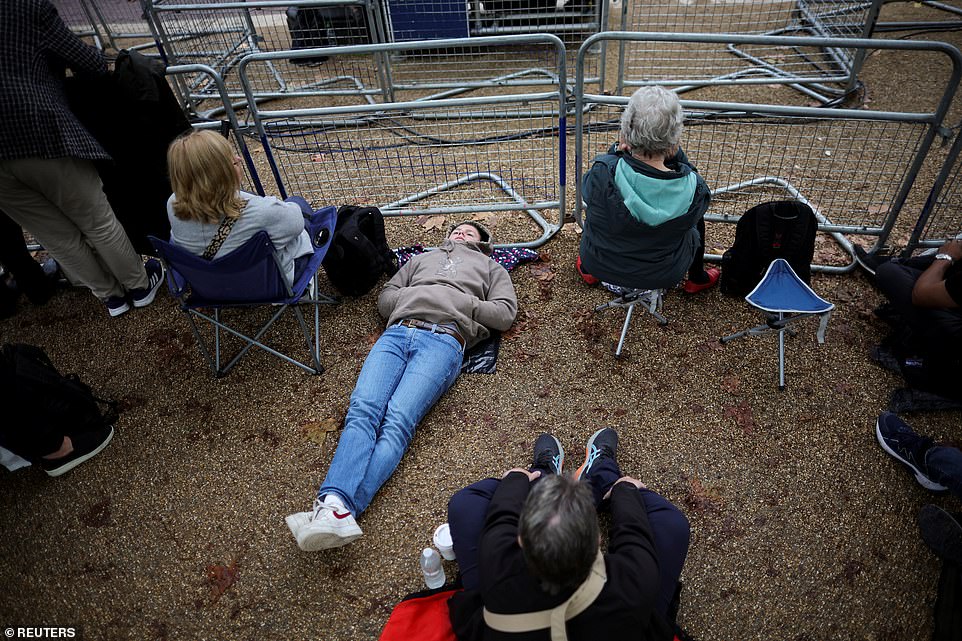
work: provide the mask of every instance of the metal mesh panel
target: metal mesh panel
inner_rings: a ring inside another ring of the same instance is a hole
[[[719,45],[715,43],[688,43],[673,49],[655,48],[633,42],[620,43],[618,93],[622,93],[624,87],[636,86],[670,74],[681,84],[696,82],[740,82],[747,78],[760,82],[833,83],[814,87],[823,98],[843,92],[857,70],[858,59],[853,50],[845,47],[826,47],[813,41],[812,46],[802,47]],[[869,37],[881,1],[811,0],[747,0],[740,2],[719,2],[715,0],[667,1],[628,1],[623,5],[621,30],[672,33],[716,33],[843,37]]]
[[[316,204],[358,202],[359,198],[381,207],[388,214],[392,209],[417,214],[441,211],[480,211],[484,210],[559,207],[559,180],[557,100],[493,106],[455,106],[425,111],[387,108],[377,113],[305,118],[266,118],[263,123],[267,141],[285,192],[300,194]],[[444,184],[450,187],[434,196],[426,193]]]
[[[941,169],[911,238],[904,251],[908,255],[919,246],[937,247],[962,233],[962,182],[959,177],[962,172],[962,136],[957,138]]]
[[[882,229],[928,129],[926,124],[837,118],[829,114],[822,118],[791,116],[725,117],[712,110],[687,110],[683,148],[713,191],[709,220],[736,217],[752,206],[776,198],[801,197],[835,226],[878,231]],[[611,105],[602,105],[592,110],[586,120],[584,139],[584,157],[588,160],[608,149],[618,136],[617,123],[623,108]]]
[[[564,209],[562,146],[565,117],[563,111],[563,85],[557,84],[540,93],[471,92],[470,97],[363,104],[354,96],[327,96],[323,107],[284,108],[272,103],[251,110],[281,195],[299,194],[315,204],[369,203],[379,206],[386,215],[487,212],[518,212],[534,220],[543,233],[539,239],[520,244],[541,244],[560,227]],[[432,47],[399,44],[337,49],[336,56],[364,65],[363,60],[384,54],[401,57],[418,48],[425,56]],[[563,81],[560,42],[547,36],[504,37],[486,39],[494,52],[505,37],[509,42],[549,40],[556,46],[554,62],[547,69]],[[273,58],[265,55],[244,59],[240,73],[242,80]],[[549,224],[546,211],[557,212],[557,220]]]
[[[226,82],[231,97],[240,98],[242,94],[236,74],[236,65],[240,58],[251,53],[366,43],[373,41],[378,30],[365,0],[323,0],[295,2],[211,2],[155,0],[148,6],[169,64],[201,63],[214,68]],[[321,85],[331,78],[321,54],[291,61],[275,59],[269,72],[254,88],[256,94],[266,96],[306,90]],[[212,87],[201,78],[186,85],[187,94],[198,104],[212,94]]]
[[[89,9],[106,41],[106,45],[115,50],[128,49],[138,50],[153,49],[156,45],[153,34],[147,21],[145,10],[140,0],[125,0],[121,2],[111,2],[107,0],[81,0]]]
[[[681,142],[687,154],[713,191],[713,199],[706,220],[733,222],[750,206],[776,198],[796,198],[810,203],[819,218],[819,229],[830,234],[851,255],[851,244],[841,233],[875,235],[884,240],[891,230],[958,87],[962,63],[956,50],[937,43],[922,43],[852,40],[851,47],[861,55],[879,49],[899,49],[927,56],[947,56],[953,73],[942,90],[926,97],[929,111],[911,113],[830,108],[819,108],[752,103],[738,98],[743,86],[714,87],[713,101],[682,101],[686,114],[686,130]],[[580,190],[581,176],[596,154],[606,152],[618,136],[618,121],[628,98],[581,94],[576,113],[577,184]],[[695,34],[602,34],[601,38],[646,41],[642,45],[656,49],[660,45],[670,49],[700,41],[737,40],[741,46],[772,46],[774,38],[763,36],[715,36]],[[809,47],[812,39],[795,38],[788,41],[794,46]],[[838,46],[840,39],[822,41],[827,46]],[[578,197],[575,214],[580,219],[582,204]],[[852,267],[822,266],[833,271]]]
[[[570,55],[567,64],[572,67],[577,49],[587,36],[604,30],[607,20],[607,0],[537,0],[533,1],[503,0],[388,0],[385,9],[386,32],[389,39],[396,42],[444,38],[456,38],[513,34],[550,33],[562,39]],[[467,76],[453,76],[450,80],[487,78],[498,79],[510,73],[520,74],[512,80],[536,78],[542,67],[539,54],[518,50],[515,58],[502,61],[492,60],[483,63]],[[598,79],[603,71],[603,50],[593,57],[588,67],[592,80]],[[395,83],[409,85],[420,80],[420,76],[403,69],[395,75]],[[403,61],[410,63],[412,70],[424,65],[431,66],[435,60],[430,57],[420,61],[416,56]],[[472,55],[470,48],[462,53]]]
[[[93,18],[89,11],[89,5],[75,0],[51,0],[59,15],[64,22],[74,33],[83,38],[93,38],[96,44],[100,47],[100,39],[93,23]]]

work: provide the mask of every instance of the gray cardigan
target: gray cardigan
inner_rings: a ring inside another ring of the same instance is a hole
[[[293,283],[294,271],[294,259],[314,252],[310,237],[304,226],[305,222],[301,209],[296,203],[283,202],[274,197],[262,197],[241,191],[239,196],[246,201],[246,206],[223,244],[213,258],[218,258],[228,254],[239,247],[260,230],[267,231],[278,254],[281,264],[287,267],[286,276],[289,283]],[[212,224],[181,220],[174,215],[173,206],[177,195],[172,193],[167,203],[167,212],[171,227],[171,242],[180,247],[198,256],[202,255],[216,234],[219,224]]]

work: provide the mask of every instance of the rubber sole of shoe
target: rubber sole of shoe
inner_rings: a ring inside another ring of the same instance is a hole
[[[116,307],[107,307],[108,314],[112,317],[117,317],[126,313],[130,310],[130,304],[126,304]]]
[[[918,519],[921,537],[928,547],[939,557],[957,564],[962,564],[962,524],[950,513],[938,506],[929,504],[922,507],[919,514]]]
[[[92,451],[82,456],[78,457],[59,467],[45,471],[50,477],[57,477],[71,470],[100,453],[110,442],[114,434],[112,426],[106,439]]]
[[[913,472],[918,483],[928,490],[938,492],[944,492],[949,489],[933,481],[926,476],[912,464],[900,456],[891,448],[886,443],[881,431],[879,422],[877,420],[876,427],[876,433],[877,439],[880,445],[887,453],[907,467]]]
[[[328,531],[324,532],[314,532],[306,531],[313,512],[303,512],[286,516],[285,521],[295,538],[299,549],[306,552],[312,552],[344,546],[360,538],[363,534],[359,526],[355,525],[351,528],[347,528],[337,533]]]

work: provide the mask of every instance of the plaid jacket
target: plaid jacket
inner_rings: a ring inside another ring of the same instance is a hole
[[[85,159],[106,159],[110,157],[69,110],[64,93],[63,82],[67,66],[77,73],[106,73],[104,58],[96,49],[85,44],[69,30],[48,0],[0,0],[0,159],[73,157]]]

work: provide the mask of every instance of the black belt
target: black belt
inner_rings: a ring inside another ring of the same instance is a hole
[[[442,325],[427,322],[416,319],[404,319],[396,324],[406,327],[430,331],[434,333],[445,334],[454,337],[457,341],[463,351],[465,347],[465,341],[461,334],[455,330]]]

